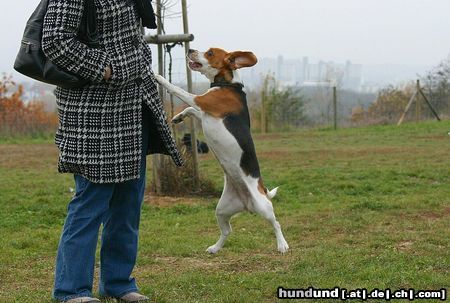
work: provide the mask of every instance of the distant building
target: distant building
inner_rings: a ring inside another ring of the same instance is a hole
[[[343,88],[351,90],[360,91],[363,85],[362,65],[358,64],[352,64],[349,60],[343,64],[335,63],[331,61],[326,62],[322,60],[316,63],[310,63],[309,58],[305,56],[301,59],[286,59],[281,55],[276,58],[263,58],[259,59],[258,64],[250,69],[243,69],[241,74],[245,83],[251,85],[260,85],[264,76],[271,73],[282,85],[290,85],[309,86],[313,83],[335,83]]]
[[[303,83],[304,82],[308,79],[310,79],[309,62],[309,60],[307,56],[303,57],[302,66],[301,65],[302,71],[302,77],[299,82]]]
[[[348,60],[345,65],[345,70],[343,80],[343,88],[350,89],[361,90],[361,87],[363,83],[362,78],[362,65],[358,64],[353,64]]]

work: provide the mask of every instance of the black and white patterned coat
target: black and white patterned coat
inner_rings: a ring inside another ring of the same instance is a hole
[[[89,48],[77,39],[76,34],[83,14],[84,0],[50,0],[44,23],[42,48],[47,57],[60,66],[83,77],[91,80],[91,84],[81,88],[67,89],[59,87],[55,88],[60,125],[54,139],[60,151],[58,170],[82,175],[93,182],[100,183],[121,182],[139,177],[141,154],[142,115],[141,106],[142,102],[148,105],[153,116],[150,133],[148,153],[161,153],[170,155],[177,165],[182,165],[182,161],[171,133],[163,106],[158,94],[151,66],[151,52],[142,35],[139,18],[132,0],[95,0],[98,27],[101,48]],[[112,77],[108,80],[103,80],[104,70],[109,64],[112,68]]]

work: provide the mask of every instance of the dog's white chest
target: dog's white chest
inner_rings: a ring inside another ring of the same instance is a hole
[[[236,139],[228,130],[225,126],[222,119],[213,117],[207,114],[203,114],[202,119],[202,127],[208,144],[214,153],[221,165],[226,169],[227,173],[231,173],[233,169],[231,168],[239,168],[240,160],[243,152]]]

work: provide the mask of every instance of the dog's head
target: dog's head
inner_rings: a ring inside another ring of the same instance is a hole
[[[205,52],[200,52],[196,50],[190,49],[187,55],[189,68],[194,71],[197,71],[203,74],[212,82],[235,82],[239,81],[236,76],[235,70],[245,67],[251,67],[257,63],[257,58],[252,52],[242,51],[228,52],[219,48],[211,48]]]

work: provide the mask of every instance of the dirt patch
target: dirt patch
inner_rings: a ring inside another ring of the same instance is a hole
[[[291,158],[295,158],[298,157],[298,153],[293,152],[291,151],[275,150],[271,150],[269,151],[257,152],[257,156],[261,158],[273,160],[283,160]]]
[[[157,264],[152,264],[152,270],[165,271],[168,269],[177,269],[177,271],[208,270],[219,270],[227,272],[275,272],[288,270],[291,265],[295,263],[295,258],[293,254],[282,255],[277,253],[271,254],[251,254],[251,256],[245,255],[234,257],[221,256],[220,258],[216,258],[215,255],[210,255],[206,253],[204,256],[194,257],[183,257],[157,256],[153,257]]]
[[[409,251],[412,247],[414,243],[415,242],[409,241],[405,241],[400,243],[399,243],[395,246],[398,251]]]
[[[256,134],[254,135],[255,139],[260,140],[272,140],[281,139],[283,136],[280,134],[274,133],[272,134]]]
[[[430,220],[434,220],[439,219],[450,216],[450,207],[447,207],[439,211],[438,210],[432,211],[428,211],[418,215],[419,217]]]
[[[46,289],[50,294],[52,277],[54,270],[53,266],[54,262],[54,258],[52,255],[48,257],[28,257],[24,263],[9,264],[1,271],[2,275],[2,283],[4,282],[3,286],[0,290],[0,298],[3,299],[11,296],[11,292],[19,292],[23,293],[30,292],[38,292]],[[11,299],[11,301],[7,300],[5,302],[17,302]]]
[[[450,135],[446,134],[445,135],[441,135],[423,136],[415,137],[416,139],[428,141],[432,140],[441,141],[450,141]]]
[[[374,154],[381,155],[409,153],[414,153],[414,150],[395,147],[380,147],[378,148],[365,148],[357,149],[359,148],[322,149],[300,150],[290,150],[276,149],[265,151],[260,151],[257,153],[259,157],[272,160],[301,159],[321,159],[321,160],[329,158],[348,158],[363,157],[365,158],[373,156]]]
[[[154,206],[163,207],[171,207],[178,204],[187,205],[207,205],[211,203],[211,201],[214,201],[218,198],[214,197],[208,197],[207,199],[196,197],[188,197],[190,196],[185,197],[159,196],[150,194],[144,195],[144,202]]]
[[[163,267],[170,266],[177,269],[184,268],[192,270],[193,269],[215,269],[220,268],[221,264],[226,262],[219,260],[208,260],[208,258],[179,257],[163,256],[159,256],[154,258],[155,261],[163,265]]]
[[[12,169],[17,168],[28,168],[26,169],[44,167],[50,164],[52,165],[56,165],[58,158],[58,148],[53,144],[6,144],[4,145],[0,145],[0,168]]]
[[[396,219],[406,220],[410,220],[415,222],[418,220],[422,221],[425,220],[437,220],[445,218],[450,217],[450,207],[445,207],[441,209],[440,209],[421,211],[416,212],[418,213],[408,214],[402,214],[400,213],[395,215]]]
[[[359,149],[345,149],[339,150],[339,153],[345,154],[349,156],[361,156],[370,158],[371,155],[375,154],[382,155],[393,154],[412,153],[416,152],[416,149],[408,147],[408,149],[407,149],[400,147],[375,147],[371,148],[366,147]]]

